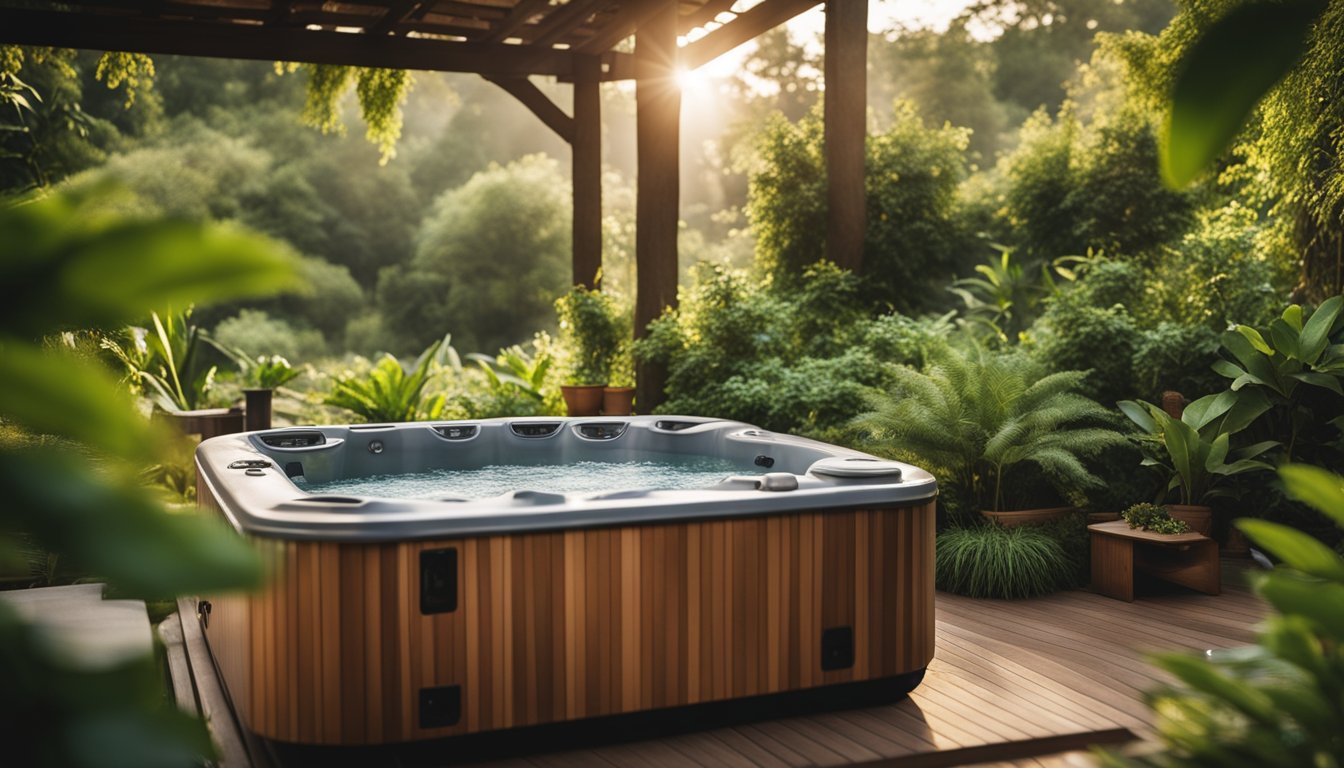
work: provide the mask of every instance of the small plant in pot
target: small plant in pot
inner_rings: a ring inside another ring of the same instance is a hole
[[[561,386],[569,416],[596,416],[602,411],[604,390],[611,380],[612,365],[627,336],[618,307],[612,297],[577,284],[555,304],[560,323],[561,341],[570,352],[569,368],[566,383]]]
[[[1212,509],[1205,502],[1231,492],[1219,485],[1226,478],[1245,473],[1273,469],[1272,465],[1258,458],[1280,444],[1274,441],[1264,441],[1233,450],[1230,446],[1232,436],[1245,429],[1270,407],[1268,400],[1255,391],[1229,391],[1204,397],[1189,404],[1178,420],[1157,406],[1143,401],[1120,401],[1117,406],[1149,437],[1145,442],[1148,455],[1142,463],[1155,468],[1167,478],[1158,500],[1175,491],[1179,502],[1167,505],[1172,517],[1185,520],[1195,532],[1207,535],[1212,531]]]
[[[870,399],[873,410],[858,417],[856,424],[887,444],[886,451],[927,465],[956,496],[979,509],[984,517],[1006,525],[1043,522],[1070,514],[1072,507],[1008,511],[1006,489],[1021,471],[1034,466],[1060,498],[1068,498],[1078,491],[1101,483],[1081,460],[1126,442],[1122,434],[1110,426],[1113,417],[1107,409],[1077,392],[1087,372],[1075,371],[1044,375],[1039,366],[1020,355],[946,352],[923,372],[906,367],[892,368],[893,388]]]
[[[1123,518],[1131,529],[1136,529],[1161,534],[1176,534],[1185,533],[1190,530],[1189,524],[1184,520],[1173,518],[1166,506],[1147,503],[1133,504],[1121,513]]]
[[[625,338],[622,343],[611,368],[609,383],[604,389],[602,410],[603,416],[625,416],[633,414],[634,386],[634,368],[631,339]]]

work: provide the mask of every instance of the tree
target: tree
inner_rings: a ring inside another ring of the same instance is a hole
[[[458,348],[491,351],[530,338],[537,329],[553,327],[552,302],[569,285],[570,226],[569,189],[554,160],[535,154],[503,167],[495,166],[472,177],[466,184],[439,197],[421,225],[413,258],[407,266],[387,268],[379,277],[378,302],[389,330],[397,334],[404,347],[415,349],[450,331]]]

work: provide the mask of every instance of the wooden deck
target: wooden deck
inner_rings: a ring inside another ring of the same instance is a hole
[[[1158,650],[1203,650],[1233,647],[1250,642],[1265,608],[1247,589],[1241,566],[1226,566],[1223,595],[1205,596],[1177,587],[1127,603],[1080,590],[1027,601],[987,601],[937,594],[937,653],[922,684],[900,703],[742,724],[623,743],[604,743],[567,751],[548,751],[545,744],[514,744],[515,756],[470,764],[484,768],[520,768],[724,766],[939,766],[980,764],[1046,766],[1082,764],[1077,751],[1097,743],[1118,744],[1151,736],[1151,719],[1139,696],[1160,679],[1143,655]],[[355,761],[363,765],[440,765],[463,761],[447,743],[440,753],[420,751],[415,759],[363,751]],[[293,753],[268,748],[260,755],[253,743],[253,763],[288,768],[305,763]]]

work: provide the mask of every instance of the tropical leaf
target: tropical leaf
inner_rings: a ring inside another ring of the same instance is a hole
[[[1307,33],[1326,6],[1325,0],[1292,0],[1288,2],[1251,2],[1239,4],[1210,27],[1183,58],[1171,95],[1171,110],[1161,145],[1162,169],[1166,183],[1176,189],[1187,185],[1225,150],[1259,100],[1296,64],[1304,52]]]

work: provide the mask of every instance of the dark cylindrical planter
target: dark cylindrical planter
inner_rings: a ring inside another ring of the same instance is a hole
[[[1162,407],[1165,412],[1174,419],[1181,419],[1187,401],[1181,393],[1176,391],[1163,391],[1161,399]]]
[[[245,427],[246,431],[266,430],[272,427],[272,414],[273,390],[268,388],[260,389],[245,389]]]

